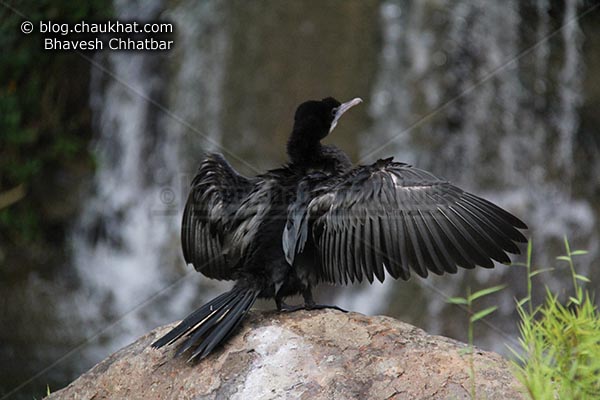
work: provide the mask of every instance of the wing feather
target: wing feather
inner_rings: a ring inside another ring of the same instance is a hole
[[[435,229],[435,222],[432,213],[428,211],[422,214],[423,221],[426,228],[436,244],[443,261],[443,266],[442,271],[447,271],[452,273],[456,272],[456,264],[460,264],[460,259],[452,255],[451,245],[447,238],[442,238],[438,229]]]
[[[458,267],[473,268],[478,265],[488,268],[495,266],[493,260],[505,263],[511,261],[506,253],[519,253],[518,243],[527,241],[519,229],[525,229],[526,225],[521,220],[492,203],[462,190],[428,172],[386,158],[368,166],[360,166],[341,176],[311,177],[301,186],[305,192],[302,204],[296,203],[294,213],[288,214],[288,223],[293,217],[295,225],[302,224],[303,232],[286,232],[285,242],[295,243],[296,252],[286,251],[286,257],[292,266],[296,255],[302,252],[305,246],[312,246],[319,259],[319,279],[340,284],[367,279],[370,283],[376,278],[383,281],[386,271],[394,278],[409,279],[411,269],[424,278],[430,271],[436,274],[455,273]]]
[[[407,235],[410,239],[412,254],[414,255],[412,267],[419,275],[424,278],[428,276],[427,264],[425,261],[425,257],[423,253],[421,248],[422,242],[420,242],[416,231],[412,217],[406,213],[404,213],[404,218],[405,226],[407,231]]]
[[[454,237],[460,238],[460,242],[466,249],[469,256],[474,260],[476,265],[482,266],[486,268],[493,268],[493,263],[491,259],[486,256],[484,250],[481,249],[473,237],[469,233],[462,223],[449,208],[439,211],[441,212],[454,230]]]
[[[193,265],[196,270],[211,278],[218,279],[236,279],[232,274],[229,262],[223,250],[224,238],[228,235],[233,215],[242,200],[251,190],[252,182],[235,171],[220,154],[209,154],[202,163],[197,174],[192,182],[190,192],[183,212],[181,236],[183,254],[186,262]]]
[[[445,271],[445,267],[438,255],[440,251],[437,248],[435,241],[431,235],[426,227],[421,211],[419,214],[413,216],[418,233],[426,249],[425,255],[428,256],[428,265],[430,270],[438,275],[442,275]]]
[[[371,225],[372,240],[370,244],[372,245],[371,250],[374,257],[373,258],[375,274],[379,281],[383,283],[385,276],[384,270],[383,247],[383,240],[380,235],[379,219],[377,215],[368,218]]]
[[[349,254],[353,256],[354,269],[356,277],[358,282],[363,282],[363,267],[362,262],[360,256],[360,245],[362,238],[361,234],[362,227],[360,224],[356,224],[354,230],[354,235],[352,239],[348,242],[349,248]]]
[[[345,232],[343,245],[344,247],[344,260],[345,266],[348,272],[348,276],[351,283],[354,283],[358,278],[356,273],[356,269],[355,265],[354,260],[351,253],[352,249],[352,242],[354,235],[355,228],[351,223]]]

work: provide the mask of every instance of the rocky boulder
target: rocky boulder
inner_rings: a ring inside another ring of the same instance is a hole
[[[173,325],[158,328],[102,361],[67,387],[50,395],[50,399],[266,399],[470,399],[469,355],[464,353],[467,345],[448,338],[430,335],[418,328],[387,317],[370,317],[355,313],[345,313],[329,310],[287,313],[251,312],[242,326],[226,345],[198,363],[188,364],[185,357],[174,358],[175,345],[158,350],[150,347],[151,343],[170,329]],[[519,385],[511,374],[509,363],[496,353],[475,350],[474,359],[477,399],[520,399]]]

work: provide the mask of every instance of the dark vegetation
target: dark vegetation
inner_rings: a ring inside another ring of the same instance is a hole
[[[21,279],[33,270],[38,270],[42,274],[52,273],[52,267],[64,259],[65,235],[69,223],[78,211],[78,187],[93,170],[93,159],[89,151],[89,143],[92,136],[89,102],[90,64],[81,55],[74,52],[43,51],[42,36],[35,32],[27,36],[20,31],[20,24],[27,19],[36,24],[41,20],[62,21],[66,22],[107,18],[110,13],[110,1],[76,2],[61,1],[11,1],[9,7],[0,8],[0,47],[3,55],[0,59],[0,75],[2,79],[0,89],[0,155],[0,243],[0,278]]]
[[[70,331],[64,324],[55,322],[53,300],[65,294],[51,289],[48,283],[68,266],[68,231],[79,210],[83,183],[90,179],[94,171],[94,161],[90,151],[92,135],[92,117],[89,106],[90,64],[85,58],[74,52],[43,51],[41,34],[24,35],[19,28],[24,19],[36,24],[41,20],[64,22],[107,18],[111,13],[111,2],[103,0],[90,2],[20,0],[4,2],[0,8],[0,290],[0,316],[0,368],[3,372],[0,382],[0,397],[21,384],[75,346],[66,339]],[[71,379],[75,372],[67,369],[53,369],[18,393],[16,398],[40,398],[45,391],[45,384],[56,387]],[[60,281],[69,286],[68,274],[62,274]],[[36,321],[36,328],[31,330],[30,321]],[[57,340],[45,340],[50,336]]]

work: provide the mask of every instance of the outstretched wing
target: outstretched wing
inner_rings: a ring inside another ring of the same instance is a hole
[[[181,237],[184,258],[187,263],[193,265],[195,269],[208,277],[216,279],[233,279],[231,268],[226,256],[223,251],[223,244],[232,223],[232,217],[245,197],[252,189],[252,181],[237,173],[220,154],[209,154],[202,163],[197,174],[191,183],[191,190],[183,214]]]
[[[267,173],[259,177],[246,197],[238,206],[233,216],[230,234],[226,239],[224,246],[224,250],[229,262],[233,265],[241,265],[247,257],[253,253],[257,247],[262,245],[260,237],[260,229],[264,222],[271,219],[268,216],[272,209],[273,205],[279,204],[277,196],[278,192],[279,182]]]
[[[477,265],[492,269],[494,260],[504,263],[511,262],[506,252],[519,253],[516,242],[526,242],[525,238],[518,229],[526,229],[526,225],[516,217],[492,203],[462,190],[428,172],[394,161],[390,158],[368,166],[361,166],[338,178],[329,179],[315,185],[312,191],[312,199],[304,208],[299,201],[291,206],[284,237],[286,257],[290,263],[307,247],[314,247],[318,258],[320,279],[334,283],[360,282],[364,278],[372,282],[375,277],[383,282],[385,269],[394,278],[409,279],[411,269],[424,278],[430,271],[437,274],[456,273],[458,267],[473,268]]]

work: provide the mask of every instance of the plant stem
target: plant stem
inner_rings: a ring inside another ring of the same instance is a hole
[[[526,265],[527,271],[527,294],[529,301],[528,299],[529,314],[531,315],[533,314],[532,295],[532,283],[531,268],[532,270],[531,258],[532,250],[531,252],[532,246],[532,240],[530,239],[528,243],[527,261]]]
[[[472,304],[473,304],[470,287],[468,287],[467,292],[467,307],[469,319],[468,330],[469,358],[470,377],[471,389],[471,398],[476,400],[475,372],[474,363],[474,324],[472,320],[473,312]]]

